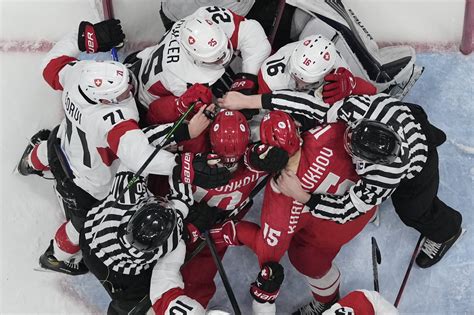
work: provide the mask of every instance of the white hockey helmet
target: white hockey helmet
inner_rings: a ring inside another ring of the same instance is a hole
[[[329,73],[334,67],[337,52],[332,42],[321,35],[312,35],[314,36],[309,36],[300,41],[292,53],[288,63],[288,67],[290,75],[297,80],[303,81],[305,84],[316,86],[322,83],[325,75]]]
[[[104,61],[102,62],[89,60],[91,61],[81,61],[85,63],[82,70],[79,81],[79,87],[82,94],[94,102],[99,103],[103,100],[116,104],[122,101],[128,100],[132,95],[131,91],[125,99],[118,100],[118,98],[128,91],[129,91],[130,77],[128,69],[126,66],[118,62],[112,61]]]
[[[184,23],[180,30],[180,34],[181,44],[184,49],[190,56],[193,60],[195,64],[219,69],[224,67],[231,61],[233,54],[233,48],[231,42],[222,28],[217,24],[211,20],[197,17],[189,20]]]

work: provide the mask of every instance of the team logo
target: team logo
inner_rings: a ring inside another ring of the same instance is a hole
[[[100,87],[102,84],[102,79],[96,79],[95,78],[94,83],[96,86],[96,87]]]
[[[213,38],[211,38],[208,43],[209,46],[212,47],[216,46],[217,45],[217,41]]]
[[[189,36],[188,38],[188,42],[191,46],[192,45],[195,43],[195,38],[193,36]]]
[[[305,40],[303,44],[304,46],[308,46],[310,44],[311,40],[307,39],[309,40]]]
[[[329,53],[330,52],[325,52],[324,56],[323,54],[323,59],[327,61],[329,61],[331,57]]]

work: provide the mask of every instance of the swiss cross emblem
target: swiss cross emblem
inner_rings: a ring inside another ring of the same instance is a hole
[[[217,45],[217,41],[213,38],[211,38],[208,43],[209,46],[213,47]]]
[[[195,38],[191,36],[189,36],[188,38],[188,42],[191,46],[192,45],[195,43]]]
[[[323,54],[323,59],[327,61],[329,61],[331,57],[329,52],[325,52],[324,56]]]
[[[205,20],[209,25],[213,25],[213,22],[207,19]]]
[[[308,46],[310,44],[311,40],[307,39],[309,40],[305,40],[303,44],[304,46]]]
[[[95,78],[94,83],[97,87],[100,87],[102,84],[102,80],[100,79],[96,79]]]
[[[304,58],[306,59],[302,62],[307,66],[309,66],[311,64],[311,60],[308,58]]]

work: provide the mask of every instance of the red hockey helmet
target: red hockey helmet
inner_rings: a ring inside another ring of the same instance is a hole
[[[291,156],[297,152],[300,148],[300,139],[298,130],[292,117],[283,111],[271,111],[264,116],[260,125],[260,137],[262,143],[281,148],[286,151]]]
[[[218,155],[224,163],[236,163],[243,155],[249,142],[250,134],[249,127],[244,115],[237,111],[224,110],[224,111],[219,112],[210,128],[210,140],[213,152]]]

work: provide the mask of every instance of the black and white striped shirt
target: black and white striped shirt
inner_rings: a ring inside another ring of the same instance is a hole
[[[167,202],[169,206],[177,210],[178,221],[176,227],[165,244],[153,252],[141,252],[130,245],[124,238],[127,224],[133,215],[138,209],[140,202],[151,196],[146,184],[146,178],[142,175],[130,188],[118,202],[114,202],[119,195],[133,178],[134,174],[122,164],[116,175],[109,195],[98,205],[90,210],[87,215],[83,230],[85,239],[92,253],[97,257],[107,266],[116,272],[129,275],[137,275],[149,268],[159,259],[175,249],[182,238],[183,230],[183,220],[187,215],[189,206],[193,204],[192,191],[190,185],[176,182],[170,176],[171,193]],[[149,138],[150,143],[161,140],[170,126],[165,125],[154,128],[148,128],[145,132]]]
[[[410,179],[422,170],[428,156],[427,138],[408,106],[402,102],[385,94],[379,94],[371,96],[353,96],[329,106],[317,98],[307,94],[289,91],[279,91],[262,97],[263,108],[269,109],[282,110],[292,114],[301,115],[307,119],[311,119],[319,123],[330,123],[338,121],[344,121],[350,124],[362,118],[379,121],[392,127],[403,140],[401,154],[391,165],[378,165],[354,159],[357,173],[360,177],[359,181],[342,196],[327,195],[313,195],[307,205],[316,217],[332,220],[339,223],[344,223],[353,219],[370,210],[373,206],[381,204],[385,200],[394,192],[401,180],[405,178]]]

